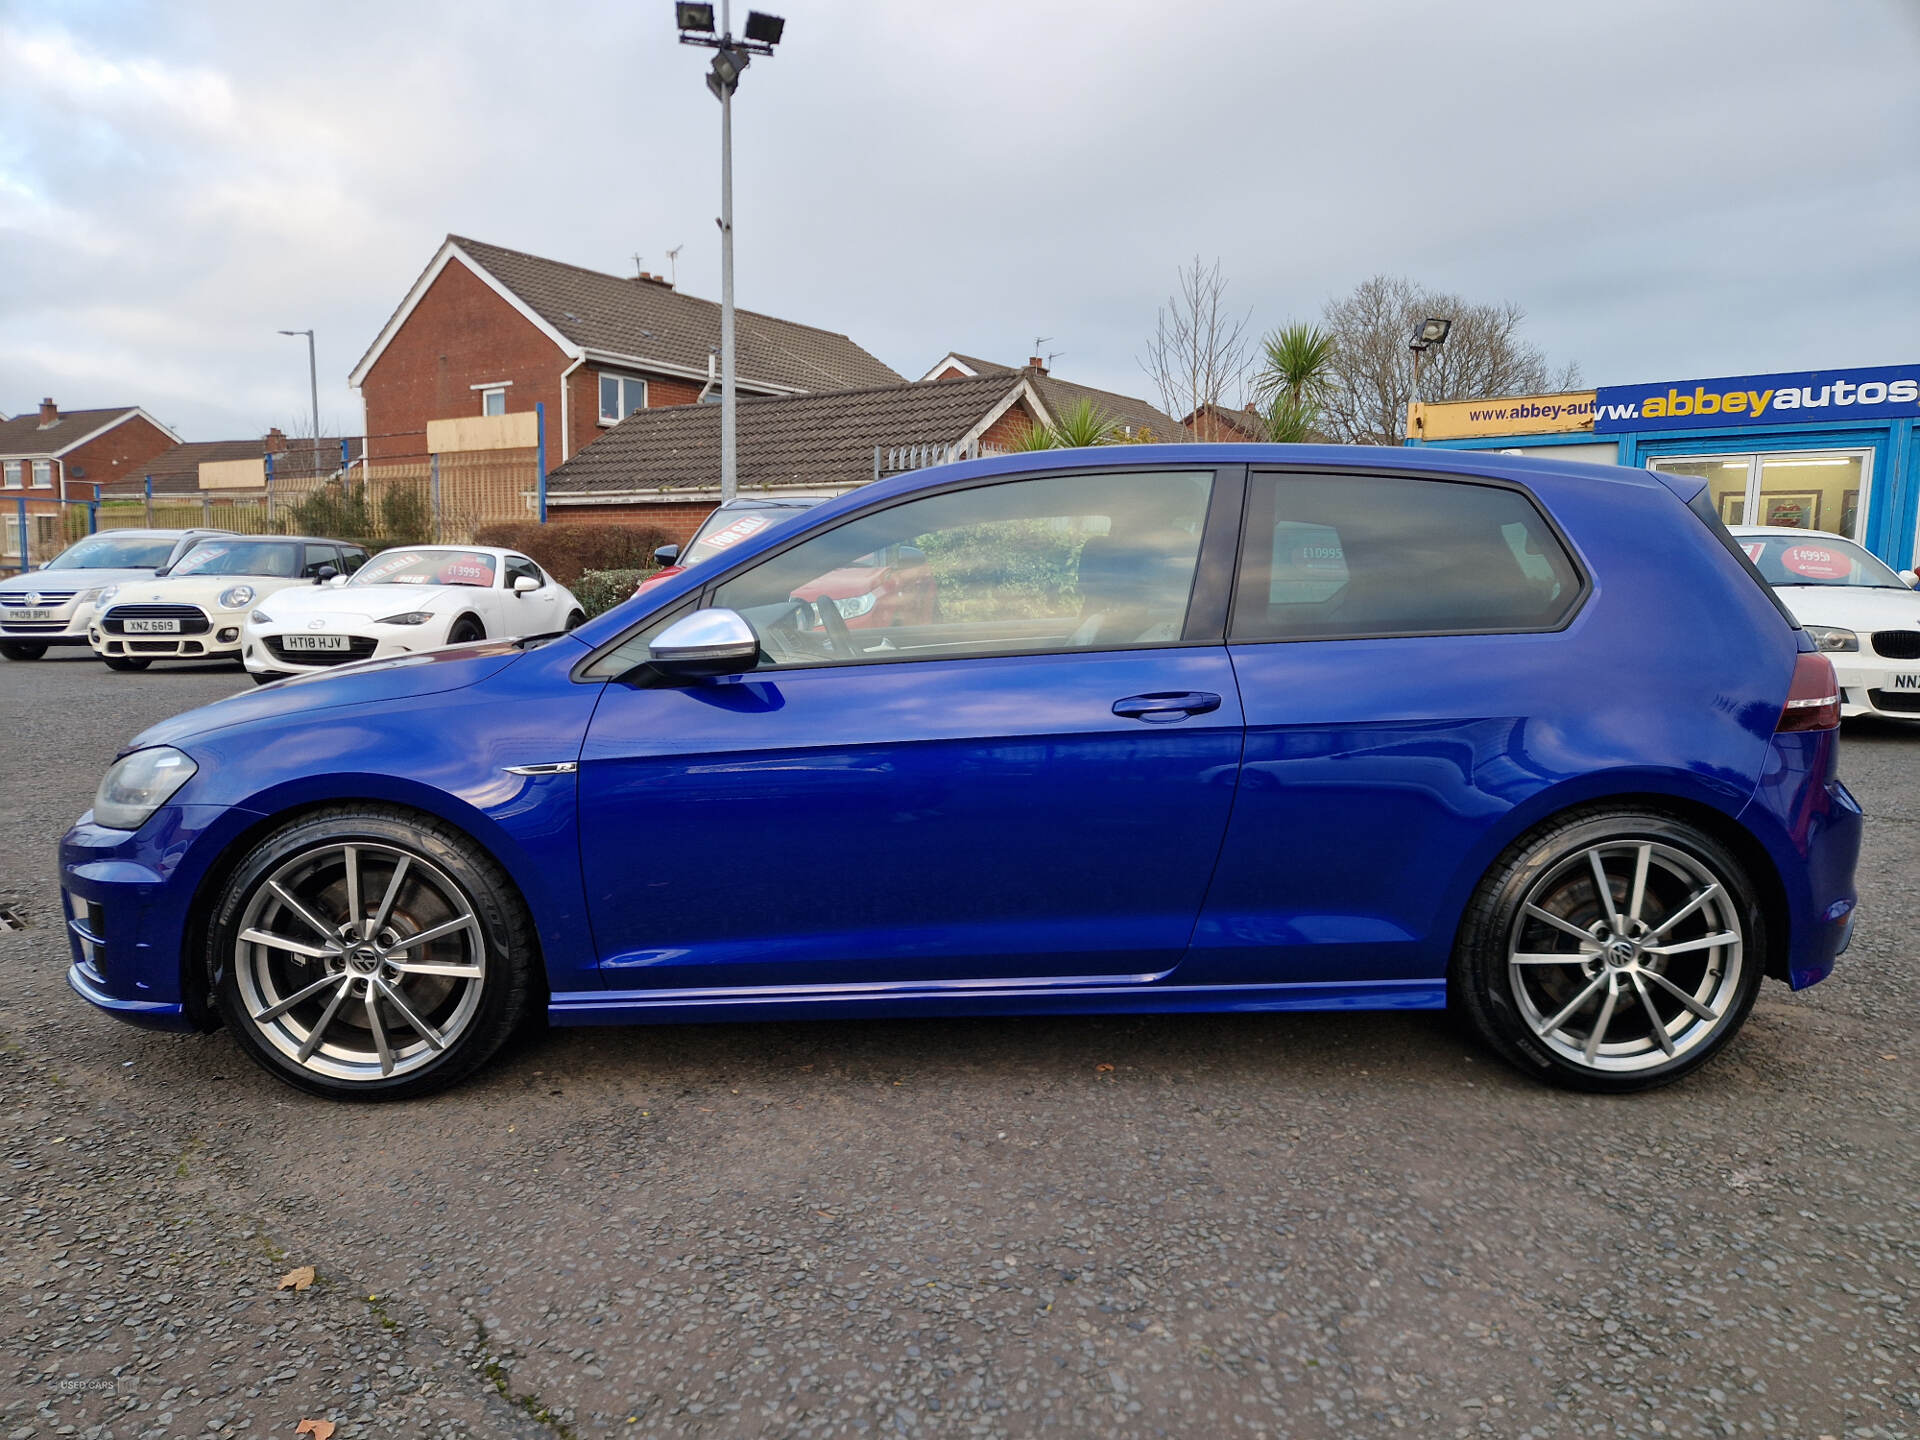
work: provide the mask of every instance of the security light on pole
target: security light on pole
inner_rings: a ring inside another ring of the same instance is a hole
[[[719,33],[715,33],[715,5],[677,0],[675,7],[680,43],[706,47],[716,51],[704,83],[722,106],[721,215],[718,220],[722,245],[721,351],[721,500],[732,500],[737,494],[736,364],[731,157],[731,100],[752,55],[771,56],[785,29],[783,18],[750,11],[742,38],[731,33],[730,0],[719,0]]]
[[[1420,398],[1419,383],[1422,363],[1430,349],[1436,349],[1445,343],[1453,322],[1447,318],[1427,317],[1415,327],[1409,346],[1413,356],[1413,372],[1412,401],[1417,404]]]

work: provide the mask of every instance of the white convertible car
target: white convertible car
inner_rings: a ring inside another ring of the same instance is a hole
[[[96,653],[113,670],[143,670],[155,659],[237,659],[246,615],[260,600],[286,587],[313,586],[366,563],[367,551],[352,543],[312,537],[259,537],[234,535],[203,540],[153,578],[102,589],[86,638]]]
[[[1899,574],[1854,542],[1831,533],[1781,527],[1735,526],[1731,533],[1820,649],[1832,661],[1842,692],[1842,715],[1848,717],[1868,715],[1920,721],[1920,593],[1916,593],[1914,571]]]
[[[385,550],[351,576],[322,585],[282,591],[251,611],[241,640],[244,665],[258,683],[358,661],[395,656],[486,639],[507,638],[569,630],[586,618],[576,598],[528,557],[513,551],[483,547],[432,545]]]

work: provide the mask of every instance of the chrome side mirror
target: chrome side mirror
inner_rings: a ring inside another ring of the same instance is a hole
[[[728,675],[753,669],[759,658],[760,646],[756,633],[743,617],[728,608],[701,609],[671,624],[650,641],[649,658],[654,665],[669,675],[692,677]]]

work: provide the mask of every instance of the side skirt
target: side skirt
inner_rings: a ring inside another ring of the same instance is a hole
[[[548,1019],[557,1025],[714,1022],[866,1018],[953,1017],[1290,1011],[1442,1009],[1447,1001],[1443,979],[1252,986],[1084,985],[1025,986],[1015,983],[964,986],[908,985],[854,989],[830,986],[561,992],[552,995]]]

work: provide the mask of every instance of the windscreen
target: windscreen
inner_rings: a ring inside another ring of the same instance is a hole
[[[168,573],[168,578],[192,576],[247,575],[279,578],[293,578],[299,575],[303,547],[299,542],[243,540],[205,541],[187,553]]]
[[[70,547],[47,565],[48,570],[123,569],[157,569],[165,565],[177,542],[170,537],[94,535]]]
[[[1908,588],[1891,568],[1857,545],[1836,538],[1736,533],[1735,538],[1765,580],[1776,586],[1834,586],[1858,588],[1887,588],[1904,590]]]
[[[715,512],[704,524],[678,562],[683,566],[692,566],[723,552],[760,533],[783,519],[802,512],[790,505],[757,510],[732,509]]]
[[[484,553],[460,550],[432,550],[413,549],[386,551],[362,566],[349,583],[354,586],[387,584],[489,587],[494,583],[497,567],[497,558]]]

